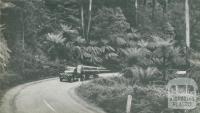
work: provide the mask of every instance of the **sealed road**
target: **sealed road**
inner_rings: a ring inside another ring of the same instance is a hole
[[[2,102],[3,102],[2,106],[0,108],[0,113],[104,113],[104,111],[100,109],[93,105],[87,103],[77,96],[75,92],[75,88],[82,84],[81,82],[67,83],[69,82],[59,82],[58,78],[54,78],[52,79],[42,80],[40,81],[24,84],[16,87],[7,92]]]

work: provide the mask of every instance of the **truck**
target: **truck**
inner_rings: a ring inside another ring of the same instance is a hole
[[[66,81],[71,82],[79,80],[84,81],[82,80],[87,80],[93,78],[98,78],[98,74],[100,73],[104,73],[109,72],[111,71],[103,67],[88,66],[84,65],[79,65],[75,67],[67,66],[65,70],[65,71],[59,74],[59,78],[61,82],[64,80],[68,80]]]

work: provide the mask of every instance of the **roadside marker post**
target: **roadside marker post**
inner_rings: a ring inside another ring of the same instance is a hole
[[[130,113],[131,109],[132,100],[132,96],[130,95],[129,94],[127,100],[126,113]]]
[[[81,78],[78,78],[78,82],[80,86],[83,84],[83,81],[81,81]]]

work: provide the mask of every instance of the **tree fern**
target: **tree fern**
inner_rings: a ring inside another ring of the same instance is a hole
[[[148,49],[142,48],[127,48],[125,49],[121,49],[121,51],[125,56],[129,58],[134,57],[144,57],[149,54],[151,53]]]
[[[127,68],[127,69],[124,75],[125,77],[135,79],[133,80],[143,84],[147,84],[154,78],[159,74],[160,74],[160,71],[155,67],[150,67],[144,68],[137,66],[132,66],[134,67]],[[126,72],[130,71],[129,72],[129,73]]]

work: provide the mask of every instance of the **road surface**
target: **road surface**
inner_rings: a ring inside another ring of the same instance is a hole
[[[104,111],[91,104],[89,104],[76,95],[75,90],[75,88],[82,84],[81,82],[67,83],[69,82],[59,82],[59,78],[55,78],[51,79],[43,80],[40,81],[24,84],[16,87],[12,89],[5,94],[5,96],[2,101],[3,103],[1,107],[0,108],[0,113],[104,113]]]

